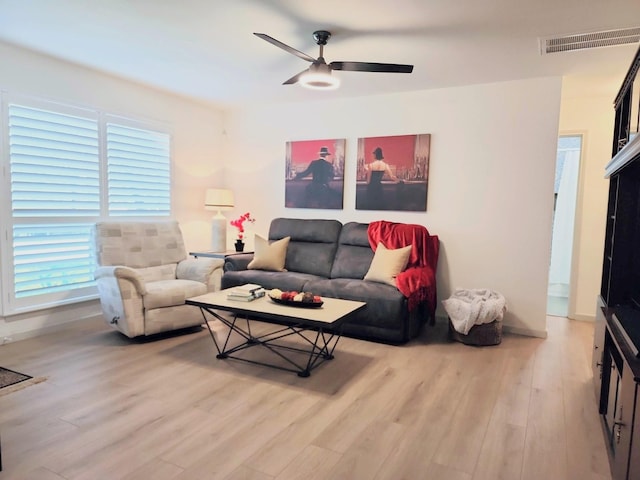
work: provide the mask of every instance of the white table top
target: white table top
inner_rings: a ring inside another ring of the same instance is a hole
[[[227,299],[227,290],[216,291],[187,299],[188,304],[229,311],[249,314],[254,313],[271,315],[294,321],[301,320],[308,321],[312,323],[332,324],[366,305],[365,302],[354,301],[323,297],[323,305],[318,308],[311,308],[297,307],[278,304],[274,302],[266,296],[247,302]]]

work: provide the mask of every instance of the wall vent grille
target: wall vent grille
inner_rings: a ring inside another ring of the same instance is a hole
[[[623,45],[636,43],[640,42],[640,27],[629,28],[563,36],[559,37],[557,36],[544,38],[540,38],[540,49],[542,55],[577,50]]]

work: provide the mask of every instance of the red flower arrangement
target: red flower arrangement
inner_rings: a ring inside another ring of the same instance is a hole
[[[238,229],[238,239],[241,240],[243,239],[245,230],[244,225],[245,222],[254,223],[255,219],[251,217],[251,214],[247,212],[241,216],[237,219],[230,221],[230,224]]]

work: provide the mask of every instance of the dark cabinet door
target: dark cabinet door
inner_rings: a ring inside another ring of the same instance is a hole
[[[593,381],[596,397],[598,401],[599,409],[600,413],[602,413],[602,409],[600,405],[600,401],[602,382],[602,372],[606,323],[605,315],[603,309],[605,304],[600,296],[597,302],[596,316],[592,357],[592,363]]]
[[[635,407],[636,389],[636,384],[632,372],[626,362],[623,363],[622,376],[619,394],[618,406],[616,413],[616,419],[613,426],[612,445],[612,449],[615,453],[612,468],[613,478],[617,480],[620,479],[635,478],[627,476],[628,472],[629,460],[631,446],[633,433],[633,417]]]

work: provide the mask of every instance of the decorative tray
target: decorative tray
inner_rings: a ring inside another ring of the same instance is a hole
[[[267,297],[275,303],[290,306],[302,308],[318,308],[322,306],[324,302],[320,301],[321,302],[305,302],[289,300],[285,300],[273,298],[269,296]]]

